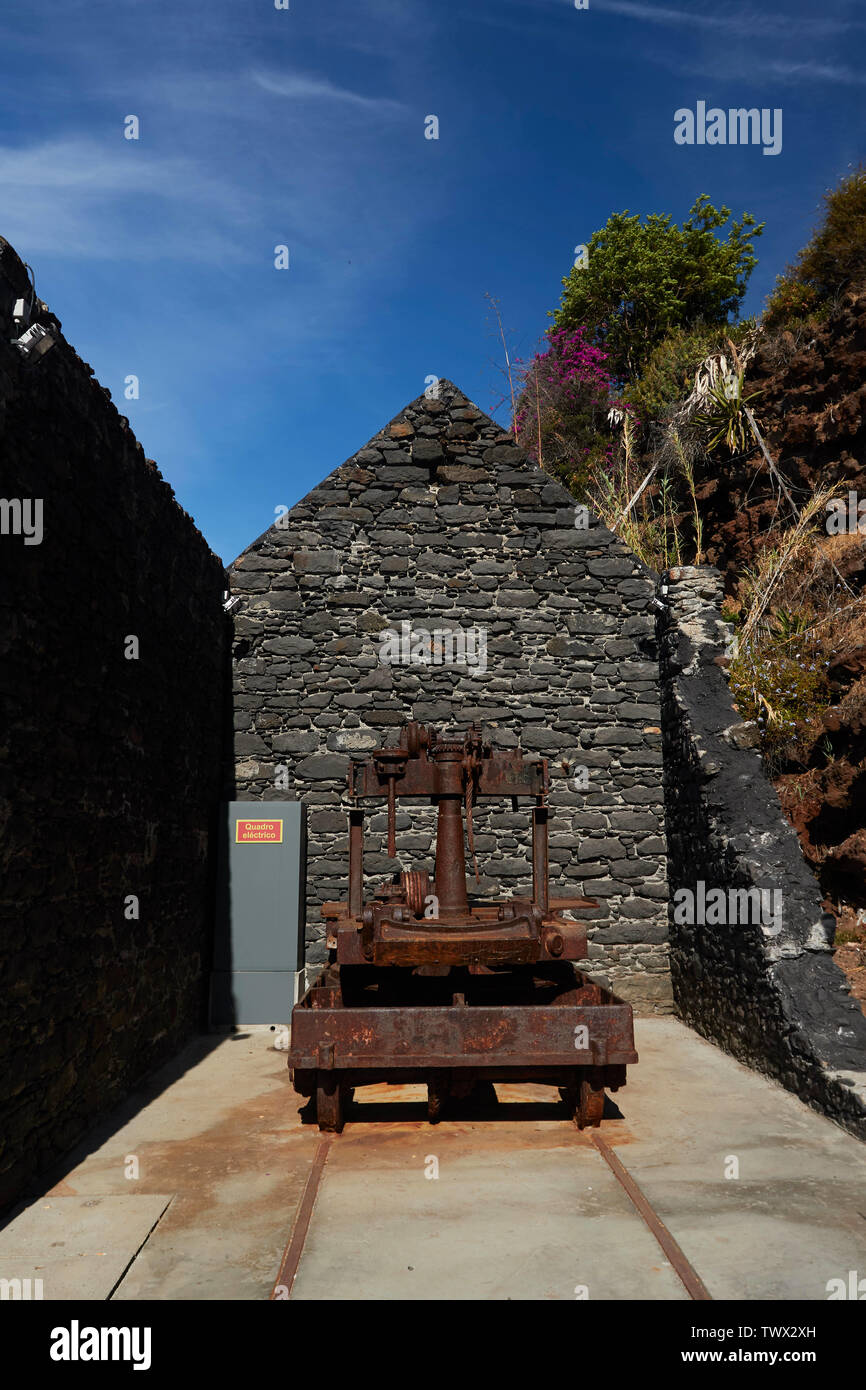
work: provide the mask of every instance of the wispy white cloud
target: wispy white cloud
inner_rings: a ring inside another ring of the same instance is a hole
[[[90,138],[64,138],[24,147],[0,147],[0,183],[6,190],[50,188],[57,192],[70,188],[99,193],[126,193],[146,191],[157,196],[171,196],[191,173],[188,161],[177,157],[156,158],[143,152],[137,142],[118,139],[114,151]],[[196,194],[213,192],[199,176],[196,180]]]
[[[814,37],[836,35],[864,27],[864,22],[859,20],[827,18],[778,12],[774,13],[720,6],[704,9],[683,9],[650,3],[646,0],[593,0],[598,13],[609,13],[647,23],[682,29],[690,28],[741,35],[771,35],[783,38],[795,33]]]
[[[72,137],[13,147],[0,145],[0,222],[4,234],[23,254],[49,251],[74,256],[123,258],[129,260],[166,258],[202,261],[243,258],[243,239],[231,234],[247,221],[248,209],[239,208],[230,186],[187,157],[149,155],[137,142],[118,139],[114,149],[89,137]]]
[[[199,267],[222,272],[219,283],[260,287],[272,266],[275,246],[289,245],[292,271],[264,282],[272,287],[257,311],[257,321],[278,324],[281,353],[308,358],[352,332],[367,313],[370,299],[416,245],[418,224],[429,215],[420,192],[424,172],[403,139],[394,140],[390,126],[404,108],[390,98],[366,97],[347,89],[341,79],[242,63],[235,70],[185,71],[178,67],[128,78],[121,89],[113,76],[92,95],[112,116],[98,131],[41,140],[20,135],[18,142],[0,144],[0,231],[36,269],[43,260],[156,263],[175,264],[182,281]],[[141,112],[141,141],[125,141],[120,112]],[[399,218],[382,218],[382,206],[418,187]]]
[[[814,83],[828,83],[835,86],[866,86],[866,73],[840,64],[810,60],[796,61],[765,59],[759,54],[709,54],[705,57],[684,59],[665,50],[648,48],[644,52],[644,59],[666,68],[682,77],[695,77],[730,84],[736,82],[759,84],[789,85],[799,87]]]
[[[866,20],[822,17],[736,8],[729,4],[715,4],[699,7],[700,0],[694,0],[695,7],[688,9],[657,3],[653,0],[591,0],[592,15],[609,15],[708,38],[723,34],[732,38],[814,39],[830,38],[866,28]],[[461,23],[480,24],[497,29],[506,29],[552,38],[551,26],[559,20],[581,23],[581,16],[575,17],[573,0],[495,0],[487,10],[480,8],[483,0],[476,0],[471,9],[463,9],[458,13]],[[598,38],[598,31],[593,28],[593,36]]]
[[[385,261],[402,235],[394,228],[389,236],[370,224],[370,172],[361,177],[356,166],[359,148],[375,150],[383,137],[382,122],[406,110],[391,97],[368,97],[320,76],[296,70],[243,69],[205,74],[173,70],[130,81],[119,92],[117,79],[108,79],[100,99],[118,104],[115,110],[142,112],[142,140],[125,141],[119,116],[106,139],[84,134],[0,147],[0,229],[30,256],[47,252],[79,258],[253,264],[278,243],[287,242],[316,281],[331,280],[339,263]],[[397,173],[396,165],[373,179],[384,195]],[[278,133],[274,112],[284,107],[293,134]],[[346,142],[345,120],[353,123],[352,141]]]
[[[788,81],[799,84],[805,81],[826,82],[849,85],[866,85],[866,73],[836,64],[809,61],[803,62],[794,62],[772,61],[767,66],[767,70],[780,81]]]
[[[208,74],[178,70],[149,73],[136,80],[111,78],[102,89],[103,95],[123,103],[134,103],[130,109],[159,110],[163,108],[212,116],[231,116],[232,124],[262,120],[262,103],[268,95],[284,98],[309,115],[347,107],[386,115],[407,110],[402,102],[392,98],[366,96],[322,77],[293,70],[283,71],[258,67],[252,69]],[[266,93],[266,97],[256,99],[258,92]]]
[[[265,92],[293,100],[345,104],[372,111],[391,112],[403,110],[402,104],[389,98],[368,97],[337,85],[329,80],[298,73],[280,73],[256,71],[251,74],[252,81]]]
[[[645,2],[645,0],[598,0],[596,7],[598,12],[615,14],[640,21],[668,27],[728,30],[738,27],[752,27],[747,18],[729,11],[706,12],[699,10],[687,11]]]

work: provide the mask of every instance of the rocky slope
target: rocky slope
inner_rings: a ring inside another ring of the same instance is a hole
[[[832,703],[815,725],[799,730],[795,753],[775,783],[785,811],[798,832],[803,852],[820,881],[828,908],[837,918],[838,959],[866,1008],[866,629],[861,640],[840,607],[838,623],[827,631],[825,647]],[[836,314],[811,338],[786,332],[764,342],[747,373],[746,391],[760,391],[753,407],[772,454],[800,506],[820,487],[831,486],[839,499],[866,499],[866,292],[848,295]],[[701,481],[697,492],[704,520],[705,557],[725,575],[726,591],[735,603],[743,569],[753,564],[780,507],[782,519],[786,509],[758,450]],[[849,589],[844,605],[866,592],[866,534],[815,540],[832,559]]]
[[[811,338],[786,332],[766,340],[747,371],[746,390],[760,392],[753,407],[773,457],[786,479],[796,500],[802,504],[822,483],[832,483],[842,498],[851,490],[866,497],[866,293],[849,294],[838,312]],[[779,501],[778,491],[756,446],[750,454],[700,481],[697,493],[703,518],[706,560],[724,572],[727,592],[734,595],[742,569],[752,564],[780,505],[784,516],[786,503]],[[852,578],[858,587],[864,580],[863,564]]]

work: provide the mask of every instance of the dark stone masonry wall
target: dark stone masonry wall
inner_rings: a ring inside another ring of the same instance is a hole
[[[347,895],[348,847],[344,790],[349,757],[396,740],[400,726],[410,719],[454,730],[479,720],[493,744],[549,757],[551,770],[551,862],[553,895],[582,893],[599,901],[592,918],[591,969],[644,1011],[667,1010],[670,998],[658,689],[651,576],[619,540],[593,521],[586,529],[576,528],[574,500],[450,383],[441,380],[437,398],[418,398],[245,551],[229,570],[235,608],[235,773],[238,796],[251,800],[300,796],[308,805],[308,961],[325,959],[319,904]],[[529,811],[490,801],[476,809],[476,846],[484,893],[529,892]],[[381,633],[406,621],[416,627],[485,630],[488,668],[481,675],[462,665],[400,666],[381,663]],[[374,879],[406,866],[432,866],[434,810],[421,806],[398,814],[398,859],[384,853],[385,811],[367,817],[373,840],[364,867]]]
[[[666,815],[671,895],[684,888],[763,889],[781,892],[781,917],[754,924],[707,925],[671,922],[671,968],[677,1009],[691,1026],[745,1062],[770,1075],[853,1132],[866,1138],[866,1021],[831,953],[832,919],[822,914],[820,889],[803,858],[794,829],[784,817],[774,789],[763,773],[753,726],[742,723],[733,706],[722,663],[731,629],[720,619],[723,581],[717,570],[705,567],[672,570],[668,580],[667,609],[659,618],[663,703]]]
[[[40,544],[25,544],[10,512],[0,539],[0,920],[2,924],[2,1029],[0,1033],[0,1201],[6,1201],[80,1137],[92,1121],[124,1096],[203,1022],[211,919],[209,841],[218,799],[227,680],[227,626],[222,607],[224,571],[85,363],[63,338],[33,366],[11,345],[13,301],[30,290],[24,267],[10,247],[0,239],[0,499],[42,499],[45,530]],[[125,638],[133,633],[140,640],[139,660],[124,659]],[[128,895],[139,897],[139,920],[126,916]],[[57,323],[39,302],[36,319]]]

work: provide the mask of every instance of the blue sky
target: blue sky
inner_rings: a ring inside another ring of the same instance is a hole
[[[862,157],[866,19],[863,1],[743,0],[590,0],[586,11],[565,0],[296,0],[284,11],[265,0],[7,0],[0,13],[0,232],[34,268],[38,288],[217,553],[227,562],[271,524],[276,506],[291,505],[421,391],[429,374],[451,377],[488,412],[503,398],[502,350],[486,293],[499,300],[512,352],[529,357],[547,325],[575,251],[614,211],[669,212],[680,222],[699,193],[767,223],[745,310],[755,311],[818,219],[821,194]],[[783,152],[765,157],[760,147],[677,146],[673,111],[697,103],[783,109]],[[139,117],[140,140],[124,139],[124,118]],[[290,249],[290,269],[274,269],[274,247]],[[140,399],[124,400],[124,378],[140,379]],[[439,117],[439,140],[424,139],[425,116]]]

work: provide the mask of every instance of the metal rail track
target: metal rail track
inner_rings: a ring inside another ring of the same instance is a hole
[[[694,1301],[712,1301],[712,1296],[676,1241],[637,1183],[607,1141],[596,1131],[591,1131],[590,1140],[621,1186],[682,1284],[689,1298]],[[290,1235],[270,1297],[271,1301],[290,1299],[310,1227],[326,1164],[334,1139],[329,1133],[319,1137],[311,1167],[297,1210]]]
[[[332,1134],[322,1134],[319,1138],[313,1161],[298,1207],[289,1241],[283,1256],[278,1274],[270,1296],[271,1300],[282,1301],[291,1297],[291,1292],[300,1262],[325,1166],[333,1138]]]

